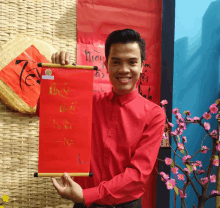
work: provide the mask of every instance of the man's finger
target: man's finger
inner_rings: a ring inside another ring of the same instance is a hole
[[[65,58],[66,52],[65,51],[61,51],[60,56],[60,64],[64,65],[65,63]]]
[[[75,183],[70,176],[66,173],[64,173],[64,177],[73,187],[75,184]]]
[[[53,63],[55,63],[55,57],[56,53],[53,53],[51,57],[52,64]]]
[[[70,53],[68,52],[66,52],[65,57],[65,64],[69,64],[70,60]]]
[[[56,188],[59,193],[61,189],[62,188],[55,178],[54,177],[50,178],[52,179],[53,186]]]
[[[58,51],[55,55],[55,62],[56,64],[60,64],[60,53]]]

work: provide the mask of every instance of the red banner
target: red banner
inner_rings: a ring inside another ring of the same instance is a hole
[[[108,35],[115,30],[129,28],[134,29],[140,33],[141,37],[145,39],[146,43],[146,61],[140,81],[139,90],[140,94],[159,105],[160,99],[161,73],[161,40],[162,18],[162,0],[157,1],[147,0],[123,0],[119,1],[115,0],[108,1],[102,0],[78,0],[77,9],[77,64],[80,65],[85,65],[83,64],[94,66],[99,65],[100,72],[98,73],[105,75],[97,77],[94,73],[94,89],[101,91],[112,87],[107,87],[107,77],[106,70],[103,65],[105,55],[104,52],[104,44]],[[90,54],[90,59],[88,58]]]
[[[39,146],[39,164],[38,169],[39,173],[60,173],[67,172],[71,173],[78,172],[84,172],[89,173],[90,163],[92,120],[92,107],[93,85],[93,71],[76,69],[46,68],[42,68],[41,88],[40,99],[40,123]]]
[[[48,63],[49,61],[42,55],[39,52],[32,44],[30,47],[25,50],[25,51],[12,61],[0,71],[0,79],[6,83],[10,88],[32,108],[36,106],[38,98],[39,98],[40,90],[40,78],[41,68],[38,68],[37,63]]]

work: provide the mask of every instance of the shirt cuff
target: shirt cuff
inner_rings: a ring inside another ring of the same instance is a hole
[[[83,189],[83,195],[85,204],[87,207],[91,206],[91,204],[95,203],[98,199],[99,201],[98,187],[95,187],[91,188]]]

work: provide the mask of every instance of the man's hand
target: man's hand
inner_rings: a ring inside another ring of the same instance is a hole
[[[57,180],[54,178],[52,178],[52,181],[54,186],[57,190],[59,194],[62,198],[65,198],[71,200],[76,203],[84,203],[83,192],[83,190],[79,184],[78,184],[74,181],[72,179],[67,173],[63,173],[65,174],[62,176],[60,181],[58,183]]]
[[[59,52],[52,54],[51,61],[52,59],[52,63],[60,64],[64,65],[65,63],[66,65],[69,64],[70,60],[70,53],[68,52],[63,51]]]

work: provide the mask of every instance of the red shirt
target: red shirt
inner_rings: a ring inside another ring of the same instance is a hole
[[[91,172],[93,172],[93,177],[75,177],[74,180],[82,186],[85,203],[88,208],[93,203],[109,205],[118,204],[134,200],[140,198],[144,192],[144,187],[153,168],[157,157],[163,134],[165,125],[165,114],[161,107],[144,98],[136,91],[120,96],[114,94],[113,92],[107,93],[94,92],[93,101],[92,142],[91,140]]]
[[[95,92],[93,100],[93,114],[91,154],[91,171],[94,174],[92,178],[79,178],[75,177],[75,181],[82,185],[85,203],[88,208],[93,203],[109,205],[118,204],[134,200],[140,198],[144,192],[144,186],[155,164],[164,131],[166,117],[162,108],[138,94],[137,89],[133,92],[119,96],[112,92],[108,93],[103,93]]]

